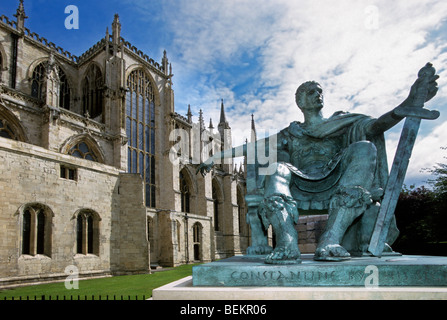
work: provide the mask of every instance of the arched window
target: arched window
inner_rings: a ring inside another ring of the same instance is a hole
[[[213,183],[212,191],[213,205],[214,227],[214,229],[215,231],[219,231],[219,203],[217,195],[217,190]]]
[[[28,209],[24,211],[22,225],[23,223],[22,232],[22,254],[31,254],[31,244],[30,246],[31,240],[31,213]]]
[[[197,222],[193,226],[193,240],[194,260],[196,261],[200,261],[201,259],[201,248],[202,228],[201,224]]]
[[[47,62],[43,62],[39,64],[34,68],[34,69],[31,82],[31,96],[37,99],[41,99],[42,101],[45,97],[46,92],[46,69],[48,64]]]
[[[21,121],[17,118],[15,114],[9,110],[3,105],[0,102],[0,137],[14,140],[24,142],[28,141],[25,130],[21,123]]]
[[[83,210],[78,213],[76,220],[76,254],[92,254],[99,255],[99,215],[93,211],[89,210]]]
[[[180,181],[181,201],[181,211],[184,212],[190,213],[190,200],[191,194],[189,184],[185,177],[185,175],[183,171],[181,171],[180,174]]]
[[[238,218],[239,234],[242,235],[247,236],[248,234],[248,225],[246,221],[245,202],[243,195],[243,194],[238,186],[237,189],[237,196],[238,214]]]
[[[77,249],[76,253],[82,253],[83,251],[83,238],[84,240],[83,232],[84,228],[83,223],[84,220],[81,214],[79,214],[77,218],[76,231]]]
[[[62,68],[58,66],[57,68],[59,77],[60,84],[59,97],[59,107],[69,110],[70,108],[70,88],[67,77],[65,73]]]
[[[4,119],[0,118],[0,137],[16,140],[18,140],[16,137],[16,136],[13,131],[8,124],[8,122]]]
[[[155,254],[155,245],[154,226],[154,222],[152,218],[151,217],[147,217],[147,238],[150,245],[151,259],[152,261],[153,259],[152,254]]]
[[[24,208],[22,216],[22,234],[21,238],[22,242],[21,248],[22,250],[22,254],[31,255],[35,255],[40,254],[50,256],[51,252],[51,236],[52,214],[48,208],[39,204],[32,204],[34,205],[29,205]]]
[[[45,223],[46,217],[44,212],[41,208],[37,214],[37,238],[36,253],[39,254],[44,254],[45,250],[44,251],[45,241]]]
[[[126,97],[126,131],[128,139],[128,172],[133,173],[140,173],[145,183],[146,191],[146,206],[151,207],[156,207],[155,194],[156,189],[155,184],[155,114],[154,89],[149,77],[142,68],[132,72],[127,79],[127,83],[128,91]]]
[[[182,249],[181,246],[181,224],[177,219],[176,222],[176,226],[177,248],[177,249],[180,253]]]
[[[102,114],[103,110],[103,88],[104,82],[101,70],[97,65],[91,64],[87,71],[82,83],[82,105],[84,116],[88,113],[89,117],[94,118],[98,118]]]
[[[71,148],[68,153],[69,154],[75,157],[77,157],[83,159],[94,161],[98,161],[97,157],[93,151],[91,149],[86,142],[82,141],[81,141]]]

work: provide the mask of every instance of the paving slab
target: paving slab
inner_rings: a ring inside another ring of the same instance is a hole
[[[190,276],[153,290],[152,300],[187,300],[191,301],[208,300],[218,300],[231,301],[240,300],[263,301],[269,300],[273,301],[280,300],[447,300],[447,287],[377,287],[373,288],[357,287],[203,287],[193,286],[192,276]]]

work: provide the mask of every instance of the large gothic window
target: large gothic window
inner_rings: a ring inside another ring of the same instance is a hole
[[[34,68],[31,83],[31,96],[41,100],[45,99],[46,90],[47,72],[48,62],[46,61],[39,64]],[[59,107],[66,109],[70,109],[70,88],[66,74],[60,66],[56,66],[59,79]]]
[[[88,113],[89,117],[96,118],[102,115],[103,109],[103,88],[104,82],[101,70],[97,65],[91,64],[87,71],[82,83],[82,106],[84,115]]]
[[[146,191],[146,206],[151,207],[156,207],[155,194],[156,194],[155,179],[155,114],[154,89],[148,76],[141,68],[132,72],[127,79],[127,84],[128,90],[126,98],[126,131],[128,139],[128,172],[133,173],[140,173],[144,180]]]
[[[31,82],[31,96],[38,99],[44,99],[45,95],[46,85],[46,74],[47,62],[43,62],[39,64],[34,68],[34,69]]]
[[[70,108],[70,87],[65,73],[59,66],[57,67],[58,71],[59,79],[60,83],[59,98],[59,107],[69,110]]]

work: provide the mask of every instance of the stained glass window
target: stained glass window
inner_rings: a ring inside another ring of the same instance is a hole
[[[70,87],[65,73],[62,69],[62,68],[58,67],[58,72],[60,84],[59,101],[59,107],[69,110],[70,108]]]

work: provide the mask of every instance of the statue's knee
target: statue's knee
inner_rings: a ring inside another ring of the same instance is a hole
[[[274,163],[272,166],[273,168],[272,172],[274,172],[273,175],[274,176],[285,179],[285,180],[290,181],[292,175],[290,170],[286,164],[279,162],[278,163]]]

